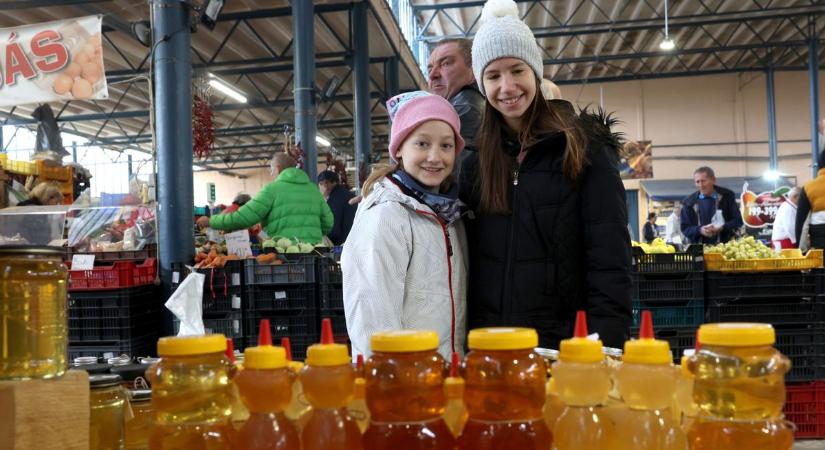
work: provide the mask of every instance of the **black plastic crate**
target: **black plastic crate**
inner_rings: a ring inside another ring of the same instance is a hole
[[[639,301],[674,300],[704,299],[704,275],[700,272],[688,272],[668,274],[660,273],[656,274],[632,273],[632,298]]]
[[[246,305],[249,311],[280,311],[317,310],[316,299],[316,286],[312,284],[303,284],[305,285],[287,286],[251,286],[247,291],[247,300]]]
[[[318,259],[318,282],[322,284],[330,284],[328,283],[338,284],[342,283],[342,274],[341,267],[338,261],[336,261],[330,257],[322,257]]]
[[[687,327],[661,328],[655,329],[654,333],[656,339],[668,341],[672,353],[674,358],[674,362],[678,364],[680,361],[684,350],[695,348],[695,340],[697,327]],[[634,339],[638,337],[639,328],[634,326],[631,330],[631,334]]]
[[[261,319],[268,319],[270,323],[271,332],[273,339],[273,343],[277,345],[276,338],[298,336],[320,336],[319,327],[319,320],[316,309],[295,314],[280,314],[252,313],[248,314],[245,322],[249,337],[253,337],[257,338]]]
[[[322,320],[326,318],[330,319],[332,326],[333,335],[336,339],[343,338],[348,339],[348,334],[344,310],[342,309],[322,309],[320,312],[320,319]]]
[[[85,255],[92,254],[96,257],[94,260],[95,264],[100,263],[109,263],[119,261],[143,261],[148,258],[157,258],[157,244],[147,244],[142,250],[129,250],[105,252],[100,252],[78,251],[71,247],[64,247],[64,261],[71,261],[74,255]]]
[[[150,335],[158,335],[160,331],[161,314],[159,310],[147,313],[124,317],[82,317],[69,319],[69,343],[85,343],[90,342],[115,344],[122,341],[126,341]]]
[[[794,272],[744,273],[705,272],[705,291],[707,300],[733,300],[745,298],[761,298],[790,299],[802,297],[814,297],[817,293],[823,275],[821,271],[815,271],[803,272],[798,271]]]
[[[825,322],[825,297],[821,296],[808,297],[785,298],[778,302],[776,298],[755,299],[713,300],[707,305],[707,321],[712,323],[721,322],[758,322],[775,324],[808,324],[820,322]]]
[[[68,299],[68,318],[122,318],[154,311],[160,311],[163,304],[155,286],[140,286],[120,289],[82,292],[70,292]]]
[[[669,328],[678,327],[697,327],[705,321],[704,299],[693,299],[691,300],[651,301],[643,301],[633,300],[633,326],[636,327],[640,326],[641,311],[646,310],[651,310],[654,328],[659,327]]]
[[[646,253],[639,247],[632,247],[632,262],[631,271],[641,273],[673,273],[702,272],[704,269],[704,257],[702,245],[690,245],[686,252],[666,253],[659,254],[655,253]]]
[[[259,264],[255,259],[249,259],[245,260],[245,281],[247,285],[302,284],[315,282],[315,256],[309,255],[297,257],[290,257],[287,261],[280,264]]]
[[[776,348],[791,360],[791,369],[786,375],[786,381],[791,382],[811,381],[825,378],[825,324],[820,323],[809,325],[775,325],[776,335]]]
[[[152,335],[144,337],[121,342],[116,344],[106,345],[90,344],[69,344],[68,351],[69,361],[81,356],[94,356],[100,358],[114,357],[122,354],[126,354],[133,357],[146,356],[156,356],[156,351],[158,335]]]
[[[343,296],[343,290],[341,284],[319,284],[320,304],[321,309],[344,309]]]

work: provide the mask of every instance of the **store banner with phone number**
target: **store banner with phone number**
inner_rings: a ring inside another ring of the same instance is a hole
[[[102,50],[101,30],[102,16],[97,15],[9,28],[0,28],[0,102],[0,106],[15,106],[24,104],[74,100],[107,99],[108,94]]]

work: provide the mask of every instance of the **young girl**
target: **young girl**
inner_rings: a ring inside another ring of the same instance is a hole
[[[461,197],[475,213],[475,219],[467,221],[470,261],[469,306],[469,327],[496,326],[525,326],[537,329],[542,347],[558,348],[559,341],[572,335],[576,310],[587,310],[589,329],[599,333],[605,345],[620,348],[629,335],[631,320],[630,247],[624,189],[616,168],[618,143],[609,130],[610,120],[585,113],[577,116],[569,102],[542,99],[540,84],[543,73],[542,53],[529,27],[519,19],[517,5],[511,0],[489,0],[482,11],[482,23],[474,38],[472,53],[473,72],[487,101],[483,122],[476,138],[480,150],[466,158],[461,171]]]
[[[452,351],[463,353],[465,330],[466,245],[457,186],[452,182],[453,165],[464,146],[457,114],[448,101],[439,96],[418,91],[395,96],[387,104],[392,122],[389,153],[394,165],[375,170],[363,185],[364,199],[359,205],[354,222],[342,254],[343,292],[347,327],[352,346],[352,354],[370,355],[369,337],[376,331],[412,329],[435,330],[439,336],[439,352],[447,359]]]

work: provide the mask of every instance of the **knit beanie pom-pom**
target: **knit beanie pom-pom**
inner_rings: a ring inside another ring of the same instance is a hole
[[[485,4],[482,11],[481,20],[482,22],[489,19],[505,17],[509,16],[519,18],[519,12],[516,3],[512,0],[488,0]]]

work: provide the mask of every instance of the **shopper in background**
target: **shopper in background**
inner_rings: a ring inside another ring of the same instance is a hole
[[[357,209],[357,205],[352,205],[348,202],[355,196],[346,187],[340,184],[340,180],[338,174],[329,170],[325,170],[318,174],[317,179],[319,190],[326,200],[334,216],[334,223],[333,228],[328,234],[329,238],[335,246],[343,245],[350,231]]]
[[[465,146],[459,131],[459,118],[449,102],[439,96],[417,91],[396,96],[388,101],[387,108],[392,121],[389,152],[394,165],[376,169],[363,184],[364,199],[359,205],[352,229],[342,253],[343,295],[348,333],[352,344],[352,354],[370,355],[370,337],[375,331],[414,329],[432,329],[439,334],[439,352],[446,358],[454,351],[463,354],[465,338],[466,271],[467,267],[466,243],[457,186],[453,181],[452,168]]]
[[[657,235],[655,223],[656,217],[656,213],[650,212],[648,216],[647,220],[643,228],[643,235],[645,243],[652,243],[656,239]]]
[[[30,193],[29,198],[17,204],[17,206],[31,206],[54,205],[62,204],[64,199],[62,194],[59,188],[56,184],[47,182],[42,182],[34,187]]]
[[[690,243],[713,244],[727,242],[735,237],[736,233],[743,225],[741,213],[737,204],[734,192],[728,189],[715,185],[716,179],[713,169],[705,165],[696,169],[694,173],[694,181],[698,191],[682,199],[681,224],[681,230],[683,234]]]
[[[231,205],[223,209],[220,214],[229,214],[234,212],[247,203],[251,200],[251,195],[244,193],[238,193],[232,201]],[[260,224],[257,223],[248,229],[250,236],[250,240],[253,242],[257,242],[257,237],[261,230],[262,229]]]
[[[797,205],[797,212],[795,226],[795,237],[797,244],[803,241],[802,233],[804,224],[809,220],[809,232],[810,248],[816,248],[825,249],[825,151],[819,154],[818,161],[818,165],[819,169],[815,178],[805,184],[800,193]]]
[[[278,153],[271,162],[271,171],[276,180],[268,184],[250,201],[233,213],[217,215],[210,218],[201,217],[197,223],[202,227],[208,226],[220,230],[233,231],[250,227],[260,222],[269,237],[276,238],[287,238],[310,244],[320,243],[323,237],[332,229],[333,223],[332,213],[323,197],[304,171],[296,168],[297,163],[292,157],[284,153]]]
[[[612,120],[585,112],[578,116],[570,103],[560,100],[545,101],[540,91],[543,68],[542,53],[529,27],[519,19],[517,6],[513,1],[488,1],[482,13],[484,19],[473,41],[473,71],[488,101],[478,136],[479,152],[469,155],[462,170],[461,198],[473,209],[475,219],[466,220],[470,250],[469,327],[523,326],[537,329],[540,347],[558,348],[560,340],[572,336],[576,310],[587,310],[589,330],[598,332],[605,345],[619,348],[628,339],[631,320],[630,242],[624,189],[617,170],[619,144],[609,127]]]
[[[778,251],[782,249],[789,249],[797,247],[797,241],[795,233],[795,226],[797,210],[797,204],[799,199],[800,191],[799,187],[794,187],[788,193],[785,200],[777,210],[772,228],[772,234],[771,238],[774,249]]]
[[[664,238],[666,243],[678,247],[682,245],[684,241],[681,231],[680,221],[681,209],[682,209],[681,205],[676,205],[667,220],[665,228],[665,236]]]
[[[466,150],[476,151],[476,136],[480,126],[485,103],[484,98],[480,92],[472,71],[472,58],[471,53],[472,41],[468,39],[445,39],[438,42],[430,54],[428,64],[428,84],[430,92],[446,99],[452,104],[460,119],[460,133],[465,142]],[[457,183],[462,162],[457,160],[453,172],[454,177]],[[462,152],[462,159],[471,152]]]

